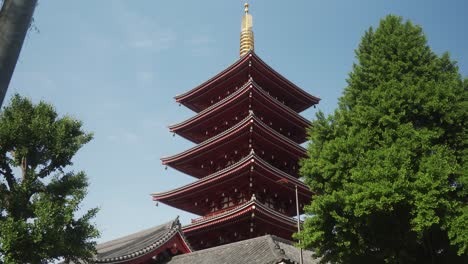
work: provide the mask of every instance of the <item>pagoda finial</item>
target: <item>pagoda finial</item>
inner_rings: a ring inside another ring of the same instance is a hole
[[[253,19],[251,14],[249,14],[249,5],[250,4],[246,3],[244,5],[244,9],[245,13],[242,19],[241,31],[240,40],[240,57],[241,57],[248,53],[249,51],[254,50],[254,35],[252,30],[253,24]]]

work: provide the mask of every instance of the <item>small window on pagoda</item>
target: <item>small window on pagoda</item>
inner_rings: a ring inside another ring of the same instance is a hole
[[[247,199],[244,193],[239,193],[237,199],[238,197],[238,204],[243,203],[247,201]]]
[[[257,192],[255,195],[257,200],[261,202],[262,203],[264,203],[264,198],[263,193]]]
[[[210,205],[210,212],[215,212],[219,210],[219,208],[213,200]]]
[[[274,209],[275,207],[275,202],[273,198],[272,197],[268,197],[265,202],[265,206],[266,205],[270,208]]]
[[[282,213],[286,213],[286,205],[284,201],[282,201],[279,206],[278,211]]]
[[[222,206],[221,208],[223,209],[228,208],[234,205],[233,199],[230,197],[224,197],[222,200]]]

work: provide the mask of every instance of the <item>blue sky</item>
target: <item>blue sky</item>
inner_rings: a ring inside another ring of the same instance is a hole
[[[99,206],[101,210],[95,221],[102,234],[98,241],[104,241],[162,223],[180,215],[182,223],[188,223],[194,216],[160,204],[157,208],[151,200],[150,193],[167,190],[192,182],[193,178],[171,169],[165,170],[159,159],[164,156],[172,155],[191,147],[192,143],[169,133],[167,126],[181,121],[193,115],[190,111],[176,104],[173,97],[198,85],[231,64],[238,59],[240,22],[243,10],[243,2],[239,0],[176,0],[164,1],[84,0],[78,1],[42,0],[36,10],[35,25],[39,31],[31,31],[26,40],[5,103],[14,92],[31,98],[35,101],[44,100],[55,105],[59,113],[70,115],[83,121],[85,129],[95,134],[95,139],[84,147],[74,159],[75,165],[70,169],[87,171],[90,182],[89,193],[83,204],[83,209]],[[449,51],[453,59],[458,61],[463,76],[468,76],[468,15],[468,1],[460,0],[437,1],[419,0],[362,0],[358,1],[314,0],[256,0],[251,1],[257,54],[271,66],[308,92],[323,99],[318,108],[302,112],[306,118],[312,119],[318,109],[328,113],[333,111],[342,92],[354,60],[354,51],[368,26],[376,26],[381,18],[388,14],[400,15],[422,26],[434,51],[439,54]]]

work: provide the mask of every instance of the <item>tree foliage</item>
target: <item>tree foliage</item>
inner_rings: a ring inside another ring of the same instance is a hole
[[[323,113],[318,113],[309,134],[308,158],[302,161],[301,173],[310,187],[316,194],[311,205],[306,206],[307,217],[304,226],[304,231],[298,235],[304,247],[312,247],[324,262],[341,263],[460,263],[467,261],[468,243],[468,214],[467,199],[468,173],[466,164],[467,154],[467,79],[463,82],[456,65],[446,53],[439,57],[430,48],[421,28],[396,16],[388,16],[382,20],[376,30],[370,28],[365,34],[356,52],[357,60],[348,79],[348,85],[339,101],[339,108],[327,118]]]
[[[29,100],[16,95],[0,114],[0,263],[45,263],[61,258],[68,260],[86,259],[92,256],[95,244],[91,239],[98,237],[98,232],[90,222],[97,212],[97,209],[91,209],[78,218],[76,216],[80,203],[85,196],[88,184],[85,172],[66,171],[67,166],[72,165],[72,158],[81,147],[92,139],[92,135],[82,131],[82,123],[69,117],[59,117],[51,105],[41,102],[35,105]]]

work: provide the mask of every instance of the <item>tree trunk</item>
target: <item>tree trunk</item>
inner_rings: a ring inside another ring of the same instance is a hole
[[[2,8],[0,12],[0,107],[2,105],[22,47],[26,35],[30,25],[37,2],[37,0],[4,0]]]

